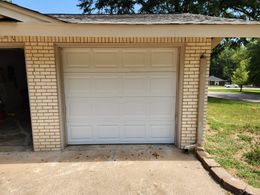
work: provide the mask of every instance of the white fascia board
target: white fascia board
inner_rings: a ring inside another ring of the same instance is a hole
[[[256,24],[236,25],[237,24],[227,25],[113,25],[105,24],[107,25],[91,24],[79,24],[57,23],[36,23],[32,24],[28,23],[11,23],[0,23],[0,36],[59,36],[87,36],[96,37],[100,36],[105,37],[260,37],[260,25]]]

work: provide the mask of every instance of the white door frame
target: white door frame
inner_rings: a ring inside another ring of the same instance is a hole
[[[124,43],[55,43],[55,51],[57,79],[58,91],[59,109],[61,132],[61,141],[62,141],[61,145],[63,149],[67,146],[67,139],[66,118],[66,111],[64,83],[63,70],[63,66],[61,58],[62,53],[61,52],[61,48],[125,48],[141,48],[139,47],[148,48],[178,48],[178,63],[176,69],[176,92],[175,115],[175,139],[174,144],[178,147],[180,147],[181,139],[181,132],[182,102],[183,81],[184,69],[184,58],[185,44],[183,43]]]

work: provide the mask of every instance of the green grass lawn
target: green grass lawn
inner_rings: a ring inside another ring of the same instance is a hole
[[[223,87],[219,86],[217,87],[213,86],[209,86],[209,90],[207,91],[212,92],[240,92],[240,89],[239,88],[233,89]],[[243,88],[242,93],[249,93],[260,94],[260,88],[259,90],[251,89],[250,89],[246,88],[248,89],[244,89]]]
[[[240,101],[226,100],[214,98],[208,98],[208,110],[206,140],[204,146],[207,152],[213,156],[213,158],[231,173],[243,179],[248,183],[256,187],[260,187],[260,104],[248,103]]]

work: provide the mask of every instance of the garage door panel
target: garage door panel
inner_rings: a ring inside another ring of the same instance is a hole
[[[100,125],[97,125],[97,137],[103,139],[119,139],[120,137],[120,125],[112,124],[104,124]]]
[[[140,139],[144,139],[146,136],[146,132],[147,130],[146,125],[142,124],[132,124],[128,125],[125,125],[124,130],[125,133],[124,136],[127,140],[129,138],[131,139],[135,138]]]
[[[176,89],[175,78],[175,77],[164,76],[158,77],[152,77],[150,80],[150,84],[151,90],[150,88],[151,95],[168,96],[175,96]]]
[[[68,135],[68,144],[97,144],[120,143],[173,143],[174,137],[175,117],[176,75],[174,71],[176,64],[177,57],[175,55],[177,49],[167,48],[163,49],[143,48],[97,48],[87,49],[85,52],[83,48],[76,51],[78,55],[72,55],[72,59],[62,62],[69,63],[73,65],[64,65],[64,77],[67,127]],[[83,53],[89,53],[91,58],[84,61],[78,61],[73,59],[76,56],[83,58]],[[80,65],[74,65],[85,62],[88,66]],[[159,56],[157,60],[151,55]]]
[[[114,116],[120,116],[120,105],[117,100],[118,99],[114,99],[106,100],[104,99],[93,103],[94,105],[94,113],[97,117],[100,116],[100,117],[105,116],[111,117]]]
[[[83,67],[85,68],[90,66],[90,53],[86,52],[83,53],[83,52],[78,53],[74,52],[72,53],[68,53],[66,58],[67,62],[70,66],[69,66],[70,68],[77,67]],[[84,55],[84,59],[83,57]]]
[[[117,76],[98,76],[93,78],[93,90],[92,94],[95,96],[106,95],[118,96],[120,93],[120,81],[121,81],[119,77]]]
[[[163,124],[159,125],[151,125],[151,137],[157,139],[168,138],[168,139],[172,137],[173,137],[173,132],[170,130],[173,128],[171,124]]]
[[[175,101],[175,99],[171,97],[167,97],[163,98],[155,97],[156,98],[151,98],[150,103],[150,114],[152,117],[163,116],[169,117],[173,117],[175,113],[175,105],[173,101]]]
[[[76,68],[77,69],[85,69],[90,67],[91,65],[91,49],[66,49],[64,50],[63,51],[62,59],[63,61],[63,68],[66,70],[72,70]]]
[[[76,124],[78,125],[71,125],[69,126],[70,132],[70,139],[72,140],[76,140],[81,139],[79,140],[86,139],[93,139],[93,126],[89,125],[80,125]]]
[[[148,110],[148,103],[145,98],[125,98],[123,102],[122,103],[122,112],[123,116],[130,117],[132,116],[137,117],[143,116],[144,118],[147,114]]]
[[[70,76],[66,76],[65,74],[65,83],[64,81],[65,87],[65,92],[67,96],[80,96],[85,94],[89,94],[91,89],[91,79],[88,77],[78,77],[78,79],[76,75],[75,77]]]
[[[129,74],[123,77],[123,85],[122,87],[123,95],[128,96],[143,96],[147,95],[148,87],[148,78],[142,75],[143,76],[130,76]]]
[[[120,58],[118,56],[119,51],[116,49],[93,49],[93,53],[92,57],[93,59],[93,64],[95,68],[118,68],[119,65],[120,67]]]
[[[151,66],[154,67],[172,67],[172,66],[176,67],[176,62],[177,58],[173,55],[173,50],[171,49],[152,49],[151,54]]]
[[[126,49],[122,51],[122,63],[123,67],[130,68],[143,68],[148,65],[148,60],[147,49]]]
[[[64,72],[102,72],[106,71],[111,72],[129,72],[136,71],[145,72],[168,71],[176,71],[178,60],[178,49],[174,48],[115,48],[87,48],[63,48],[62,51],[63,55],[62,59]]]
[[[68,119],[77,118],[77,117],[86,118],[91,117],[91,116],[93,113],[93,104],[91,102],[87,102],[86,99],[78,98],[67,98],[66,102],[68,102],[66,107],[68,115]]]

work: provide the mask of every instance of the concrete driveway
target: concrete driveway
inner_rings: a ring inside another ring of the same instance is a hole
[[[210,97],[220,98],[224,99],[237,100],[245,101],[247,102],[260,103],[260,93],[259,95],[255,94],[245,93],[227,92],[209,92],[208,95]]]
[[[197,160],[190,154],[184,154],[173,146],[169,145],[115,145],[111,146],[95,146],[71,147],[62,152],[24,152],[0,153],[0,194],[6,195],[13,194],[17,195],[30,194],[44,195],[49,194],[127,194],[154,194],[158,195],[163,194],[179,194],[184,195],[186,194],[215,195],[225,194],[225,192],[219,185],[215,183]]]

